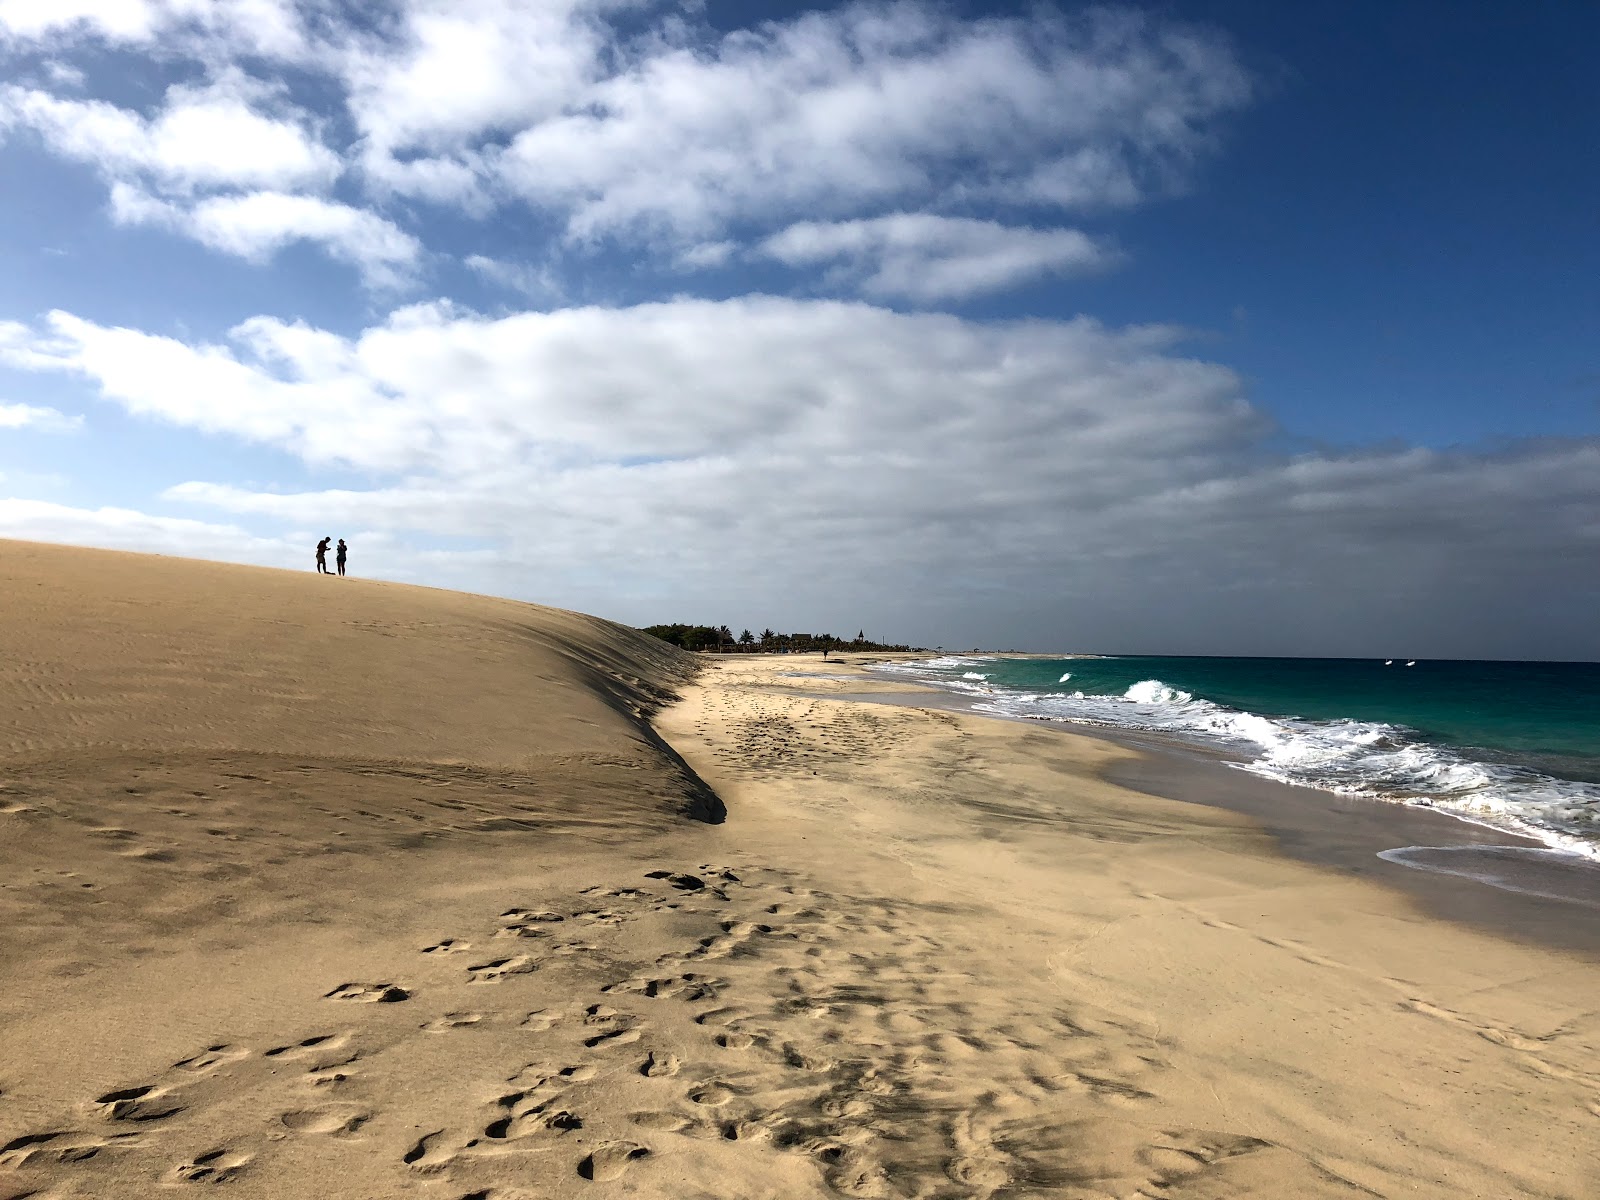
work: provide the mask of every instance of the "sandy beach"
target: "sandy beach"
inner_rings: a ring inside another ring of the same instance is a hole
[[[937,708],[862,702],[858,662],[762,656],[694,660],[637,632],[580,614],[426,588],[4,541],[0,562],[0,1199],[163,1196],[224,1184],[228,1196],[522,1200],[583,1196],[987,1198],[1591,1197],[1600,1193],[1600,969],[1591,955],[1460,922],[1383,880],[1291,857],[1251,815],[1134,790],[1138,751],[1109,742]]]

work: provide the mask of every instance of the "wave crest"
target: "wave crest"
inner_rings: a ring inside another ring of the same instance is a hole
[[[975,710],[1014,717],[1165,732],[1223,745],[1246,756],[1239,768],[1286,783],[1339,793],[1438,808],[1470,820],[1538,837],[1556,848],[1600,859],[1600,785],[1551,777],[1526,767],[1479,761],[1449,747],[1433,744],[1403,726],[1351,719],[1317,720],[1267,716],[1212,702],[1157,679],[1139,680],[1119,695],[1059,691],[1028,693],[972,682],[978,675],[926,674],[925,678],[952,690],[984,697]]]

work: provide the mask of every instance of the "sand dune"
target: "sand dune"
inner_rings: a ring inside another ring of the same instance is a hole
[[[137,1195],[176,1181],[235,1182],[242,1195],[373,1195],[379,1163],[410,1179],[404,1156],[412,1099],[429,1108],[442,1051],[418,1051],[487,985],[556,961],[539,990],[570,996],[564,977],[591,972],[582,931],[603,923],[579,892],[597,879],[641,874],[629,857],[668,832],[721,816],[719,805],[644,719],[687,673],[679,654],[642,634],[577,614],[434,590],[126,554],[3,542],[0,564],[0,978],[0,1194]],[[498,1008],[458,1024],[494,1059],[485,1088],[522,1069],[520,1021]],[[555,901],[565,904],[548,942],[529,924],[516,939],[492,919],[514,902]],[[491,919],[491,931],[438,948],[452,907]],[[385,1135],[396,1142],[393,1155],[373,1151]]]
[[[821,695],[853,668],[813,659],[720,661],[692,684],[684,657],[632,631],[575,614],[453,593],[162,559],[0,542],[0,597],[6,606],[0,718],[0,1197],[142,1197],[221,1185],[235,1197],[556,1197],[974,1197],[1593,1196],[1592,1147],[1600,1106],[1592,964],[1431,922],[1378,888],[1281,859],[1242,817],[1126,792],[1099,780],[1117,746],[939,711],[857,704]]]

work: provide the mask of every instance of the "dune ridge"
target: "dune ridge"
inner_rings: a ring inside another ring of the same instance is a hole
[[[1593,964],[1431,922],[1382,889],[1281,858],[1244,817],[1124,790],[1102,777],[1131,752],[1106,743],[934,709],[851,703],[855,665],[800,658],[695,663],[634,631],[573,613],[439,591],[130,555],[0,542],[0,599],[6,603],[0,696],[0,1200],[167,1196],[224,1184],[227,1196],[519,1200],[578,1197],[1211,1200],[1239,1197],[1583,1197],[1593,1194],[1592,1136],[1600,1108]]]

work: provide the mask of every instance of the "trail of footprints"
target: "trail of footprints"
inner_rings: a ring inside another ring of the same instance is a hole
[[[300,1135],[346,1136],[355,1133],[372,1115],[357,1104],[317,1102],[316,1092],[349,1078],[344,1069],[360,1057],[349,1031],[311,1036],[300,1041],[256,1051],[240,1045],[214,1044],[178,1061],[154,1081],[115,1089],[92,1097],[79,1106],[79,1116],[90,1119],[87,1127],[60,1127],[14,1137],[0,1146],[0,1168],[15,1169],[101,1162],[135,1152],[158,1154],[187,1113],[213,1103],[221,1093],[232,1089],[235,1071],[253,1070],[258,1088],[277,1063],[295,1063],[302,1069],[306,1103],[279,1113],[274,1122],[279,1136]],[[223,1183],[237,1177],[257,1159],[257,1149],[228,1144],[208,1147],[168,1165],[161,1181],[174,1184]]]
[[[899,901],[836,897],[795,886],[784,873],[702,866],[697,873],[650,872],[651,887],[608,890],[609,912],[621,917],[668,908],[701,916],[704,933],[599,986],[599,1001],[529,1015],[557,1051],[508,1075],[506,1090],[473,1121],[422,1136],[402,1157],[410,1171],[475,1184],[497,1177],[492,1164],[528,1154],[565,1153],[579,1178],[605,1182],[705,1143],[746,1145],[752,1153],[801,1155],[813,1162],[828,1191],[858,1197],[990,1196],[1081,1184],[1086,1177],[1084,1126],[1095,1120],[1126,1130],[1165,1066],[1162,1045],[1148,1032],[1108,1017],[1064,1011],[1056,998],[996,1014],[966,999],[960,952],[915,930],[921,917]],[[1271,1147],[1255,1139],[1205,1131],[1149,1129],[1145,1144],[1128,1148],[1139,1177],[1118,1182],[1118,1194],[1164,1190]],[[527,936],[536,915],[546,924],[566,918],[516,908],[503,914],[497,935]]]
[[[827,1190],[850,1197],[992,1197],[1080,1183],[1099,1167],[1083,1158],[1087,1125],[1133,1132],[1166,1064],[1159,1038],[1103,1014],[1070,1010],[1058,996],[1014,997],[1000,1012],[970,1000],[967,951],[918,931],[935,927],[904,901],[828,895],[802,887],[786,872],[702,865],[697,871],[651,870],[638,886],[589,888],[567,905],[509,907],[482,928],[418,947],[419,982],[341,982],[324,993],[330,1011],[360,1022],[369,1005],[408,1004],[417,1036],[461,1037],[477,1027],[515,1031],[520,1056],[484,1087],[494,1098],[446,1126],[407,1136],[372,1132],[376,1112],[341,1095],[377,1042],[377,1031],[341,1028],[262,1049],[224,1043],[203,1048],[156,1078],[98,1095],[81,1107],[81,1121],[25,1134],[0,1145],[0,1168],[19,1169],[140,1155],[171,1185],[225,1183],[249,1171],[270,1171],[273,1142],[294,1137],[354,1139],[378,1162],[391,1143],[393,1170],[455,1186],[461,1199],[509,1194],[502,1189],[549,1171],[603,1184],[713,1145],[751,1154],[803,1155]],[[1141,1164],[1138,1178],[1116,1179],[1117,1194],[1155,1194],[1269,1147],[1252,1139],[1205,1131],[1145,1130],[1125,1158]],[[294,1066],[302,1102],[282,1108],[273,1127],[176,1154],[182,1123],[223,1088],[271,1087],[266,1074]],[[678,941],[644,963],[627,961],[607,941],[622,925],[653,918]],[[449,981],[495,996],[498,1006],[442,1011],[426,1007],[430,990],[454,992]]]

